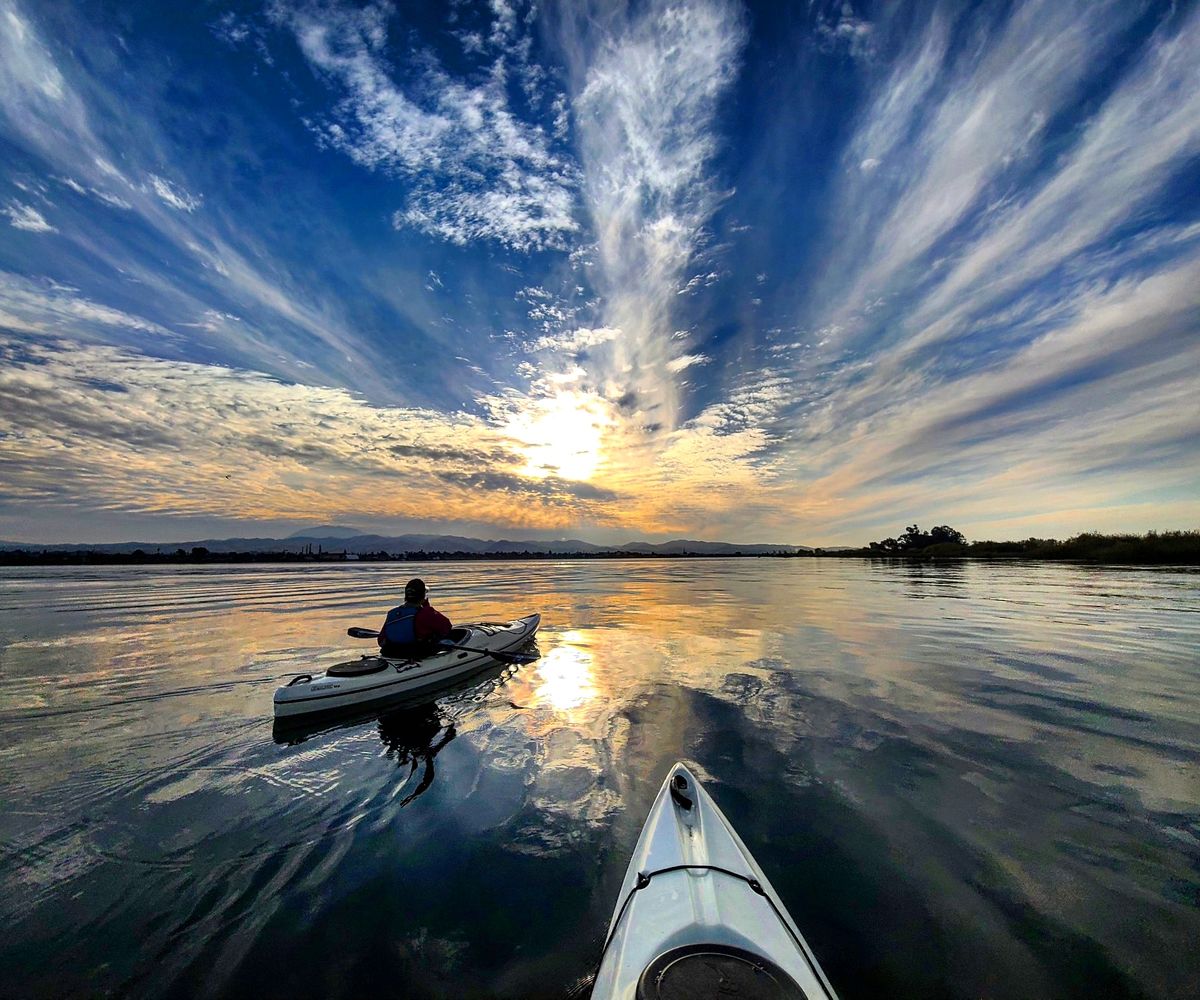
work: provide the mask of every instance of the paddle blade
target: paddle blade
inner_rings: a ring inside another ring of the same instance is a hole
[[[489,655],[503,662],[519,665],[525,665],[536,661],[539,657],[535,654],[526,654],[512,653],[494,652]]]
[[[373,638],[377,638],[380,633],[376,630],[358,627],[351,627],[347,629],[347,634],[351,637],[364,639]]]

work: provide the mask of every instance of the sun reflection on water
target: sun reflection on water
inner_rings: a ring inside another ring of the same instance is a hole
[[[586,640],[580,631],[569,631],[562,634],[561,641],[538,661],[537,674],[537,683],[534,693],[538,703],[547,704],[558,712],[568,712],[580,708],[595,698],[598,693],[593,674],[593,654],[584,644]]]

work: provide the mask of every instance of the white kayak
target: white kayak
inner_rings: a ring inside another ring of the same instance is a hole
[[[678,762],[671,770],[654,803],[631,859],[610,926],[592,997],[596,1000],[655,1000],[723,997],[835,1000],[836,995],[784,905],[727,819],[685,766]]]
[[[454,682],[495,665],[498,659],[506,660],[534,637],[540,623],[540,615],[533,614],[507,623],[478,623],[456,627],[447,641],[455,645],[441,648],[422,659],[396,659],[373,655],[334,665],[321,676],[300,675],[274,692],[274,716],[278,719],[346,709]]]

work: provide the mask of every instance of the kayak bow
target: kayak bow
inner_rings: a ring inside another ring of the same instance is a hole
[[[785,1000],[836,1000],[836,996],[813,954],[762,871],[723,814],[685,766],[678,762],[671,770],[652,807],[634,851],[608,931],[604,952],[592,995],[595,1000],[658,1000],[736,996]]]

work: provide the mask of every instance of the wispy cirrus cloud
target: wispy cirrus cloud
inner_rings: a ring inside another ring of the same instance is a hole
[[[93,219],[62,236],[74,241],[78,254],[104,270],[114,270],[141,286],[143,308],[185,319],[202,315],[208,310],[253,312],[272,336],[249,337],[250,326],[231,331],[228,345],[238,362],[293,375],[315,355],[328,370],[356,373],[360,356],[377,362],[376,348],[355,333],[338,303],[320,289],[294,278],[290,262],[266,248],[253,229],[202,211],[202,201],[182,171],[164,167],[161,151],[170,145],[137,93],[120,96],[120,116],[110,114],[115,97],[89,67],[64,60],[61,52],[48,43],[31,12],[11,0],[0,0],[0,106],[7,137],[48,168],[67,188],[129,213],[124,229],[104,229]],[[88,41],[98,51],[113,43],[110,36],[99,34]],[[146,232],[154,234],[155,252],[146,254]],[[128,292],[117,284],[110,291]]]
[[[148,178],[149,187],[159,199],[173,209],[189,213],[195,212],[201,205],[202,199],[189,193],[181,187],[164,178],[151,173]]]
[[[308,62],[343,94],[332,111],[313,120],[313,128],[324,143],[342,151],[362,166],[387,172],[405,180],[404,207],[394,212],[393,221],[460,245],[479,239],[491,239],[517,250],[563,247],[568,236],[576,231],[573,164],[553,147],[553,139],[538,125],[525,120],[511,108],[503,60],[495,64],[473,84],[448,75],[428,53],[407,53],[399,46],[389,47],[390,7],[378,3],[359,9],[347,6],[275,3],[271,18],[290,29]],[[491,42],[503,46],[517,31],[516,12],[507,4],[497,4]],[[393,68],[391,58],[402,58],[403,66]]]
[[[1039,138],[1054,115],[1079,99],[1087,79],[1134,13],[1127,5],[1099,3],[1078,5],[1027,0],[1016,5],[978,59],[967,49],[951,46],[952,22],[936,9],[924,31],[881,80],[844,157],[847,178],[836,212],[845,227],[825,286],[853,307],[875,295],[920,283],[925,255],[938,251],[938,243],[977,219],[987,225],[989,212],[1003,207],[1022,171],[1035,169]],[[841,288],[832,276],[848,267],[855,283]],[[877,161],[864,175],[860,164]]]
[[[1127,279],[1077,299],[1074,312],[1000,364],[956,378],[935,381],[920,373],[891,377],[889,401],[880,403],[881,386],[867,379],[857,386],[843,386],[837,403],[857,416],[856,431],[841,440],[827,475],[815,477],[806,493],[813,500],[820,497],[850,524],[873,522],[881,511],[927,507],[929,483],[938,482],[938,503],[954,508],[960,517],[987,524],[1003,510],[1013,517],[1092,507],[1100,518],[1106,505],[1122,506],[1142,497],[1147,489],[1188,491],[1200,482],[1200,466],[1193,443],[1200,437],[1200,409],[1188,402],[1196,396],[1200,358],[1200,304],[1192,292],[1200,279],[1200,254],[1143,279]]]
[[[721,138],[716,125],[717,103],[735,77],[746,35],[741,8],[722,2],[699,2],[683,6],[654,3],[627,17],[603,20],[605,34],[591,38],[583,25],[572,21],[565,30],[584,33],[586,52],[574,51],[579,89],[574,99],[583,173],[583,190],[596,239],[597,272],[592,279],[601,289],[604,326],[621,332],[605,353],[594,356],[594,375],[600,389],[614,398],[637,396],[641,423],[672,429],[678,418],[679,397],[671,364],[687,347],[673,336],[672,311],[683,275],[706,240],[705,226],[725,193],[709,170]]]
[[[1051,511],[1092,512],[1093,526],[1120,527],[1112,511],[1131,511],[1153,485],[1161,499],[1200,483],[1194,409],[1183,402],[1200,391],[1194,332],[1200,327],[1197,225],[1155,221],[1200,150],[1200,19],[1195,11],[1164,18],[1118,77],[1097,91],[1096,75],[1133,11],[1121,5],[1051,6],[1029,0],[1014,7],[983,60],[967,61],[948,43],[955,24],[936,14],[893,66],[881,68],[878,84],[844,152],[836,203],[840,221],[836,261],[807,304],[810,333],[789,370],[797,390],[766,423],[775,429],[774,453],[804,487],[797,503],[815,521],[843,524],[842,531],[887,524],[934,509],[987,529],[1007,510],[1012,523],[1053,523]],[[1077,121],[1070,116],[1085,93],[1092,95],[1089,115]],[[871,172],[858,169],[868,154],[880,162]]]
[[[47,222],[42,213],[32,206],[13,201],[2,210],[8,216],[11,224],[14,228],[30,232],[41,233],[51,233],[57,231],[54,226]]]
[[[93,197],[111,207],[126,210],[132,209],[130,202],[123,198],[108,191],[98,188],[85,186],[71,177],[57,177],[56,180],[80,196]]]
[[[77,289],[47,281],[32,280],[16,274],[0,272],[0,326],[33,334],[50,334],[89,338],[97,328],[110,328],[152,335],[158,342],[175,339],[175,335],[160,325],[144,318],[91,300],[79,294]]]
[[[953,302],[969,290],[974,308],[995,303],[1025,283],[1041,278],[1083,252],[1111,249],[1122,225],[1165,195],[1174,176],[1193,169],[1194,158],[1200,154],[1200,14],[1195,13],[1177,30],[1163,29],[1148,42],[1145,56],[1087,124],[1077,145],[1064,156],[1043,184],[1034,185],[1034,195],[999,209],[979,239],[974,240],[914,319],[917,324],[930,324],[918,343],[925,344],[933,333],[935,316],[949,312]],[[1083,266],[1102,272],[1108,263],[1103,252]]]

